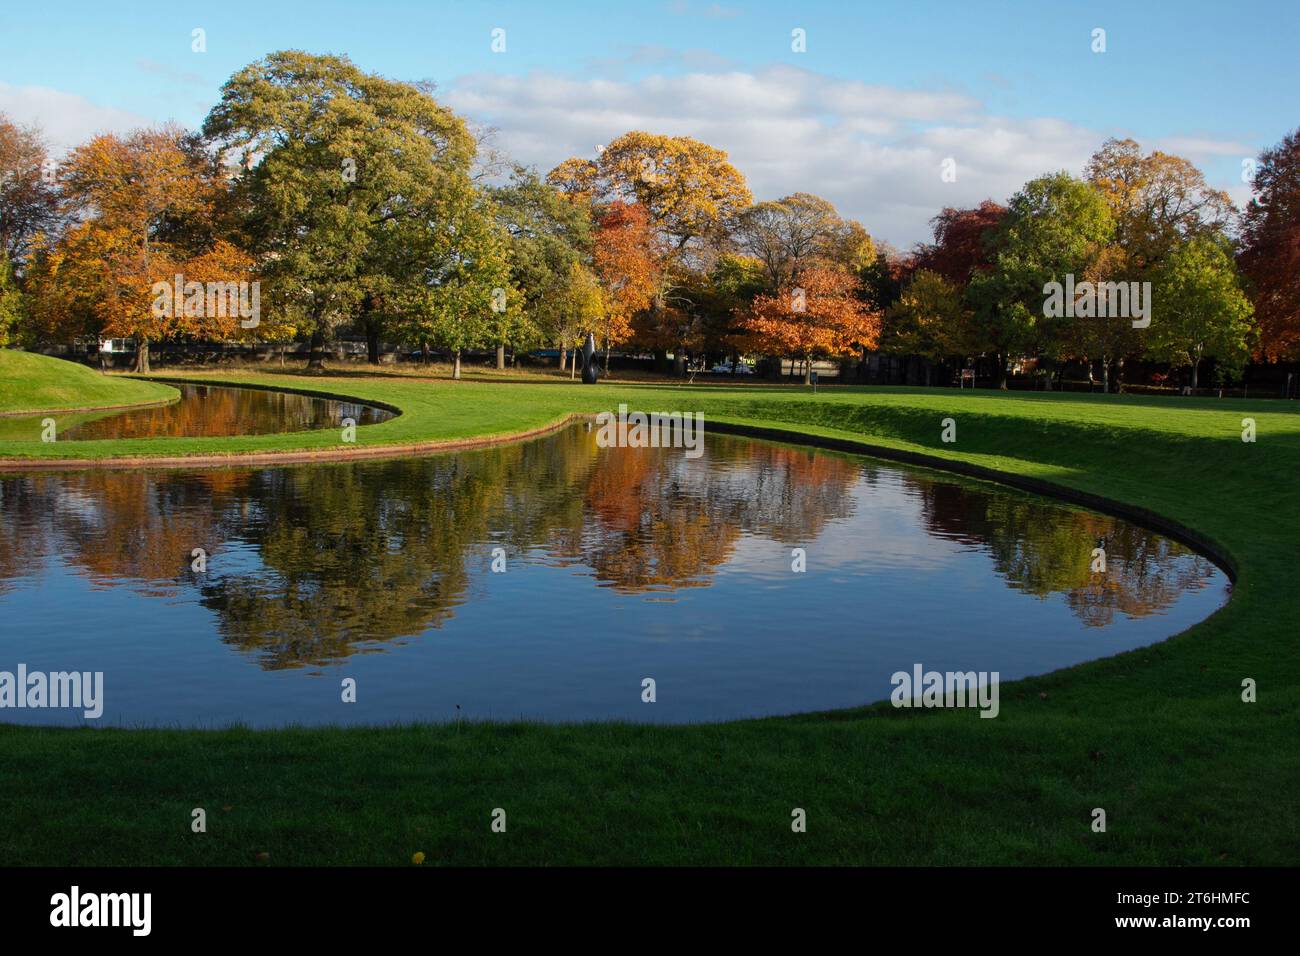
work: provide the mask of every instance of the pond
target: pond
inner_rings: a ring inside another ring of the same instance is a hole
[[[58,441],[113,439],[255,435],[340,427],[344,419],[352,418],[358,426],[378,423],[394,417],[394,412],[375,406],[273,390],[174,383],[180,394],[179,400],[166,404],[124,410],[77,413],[49,413],[0,419],[0,438],[41,441],[42,421],[49,416],[55,419]]]
[[[0,672],[103,671],[103,715],[91,725],[265,726],[468,719],[707,721],[857,706],[890,697],[892,673],[914,669],[998,671],[1003,682],[1160,641],[1214,612],[1228,597],[1228,579],[1214,564],[1175,541],[1118,519],[998,486],[856,457],[710,434],[698,458],[674,449],[599,448],[593,432],[580,424],[537,440],[417,459],[230,470],[48,473],[0,476]],[[4,709],[0,721],[81,724],[82,711]],[[1103,541],[1108,569],[1093,573],[1090,555]],[[654,679],[655,702],[643,702],[644,679]],[[345,679],[355,681],[355,702],[343,702]]]

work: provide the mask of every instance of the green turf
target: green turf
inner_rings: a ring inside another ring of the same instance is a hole
[[[119,375],[106,375],[78,363],[36,354],[0,348],[0,414],[111,407],[171,401],[179,395],[174,388],[155,383],[135,380]]]
[[[419,850],[429,865],[478,863],[1293,864],[1300,851],[1300,592],[1293,582],[1300,550],[1300,414],[1280,402],[893,389],[718,387],[460,383],[356,375],[327,378],[232,376],[390,402],[405,410],[399,419],[359,430],[359,442],[403,441],[505,432],[627,401],[634,409],[704,411],[706,416],[923,452],[1041,479],[1152,510],[1207,535],[1230,555],[1239,575],[1229,605],[1204,623],[1163,644],[1002,686],[1000,717],[982,721],[972,711],[862,710],[694,727],[502,724],[267,731],[109,730],[0,728],[0,863],[253,863],[265,852],[269,864],[405,863]],[[241,439],[84,444],[97,455],[158,451],[322,447],[335,443],[332,432]],[[489,815],[496,806],[508,811],[508,833],[492,834]],[[208,833],[189,832],[193,807],[208,809]],[[940,442],[941,418],[957,420],[957,444]],[[790,832],[793,807],[808,811],[808,833]],[[1259,703],[1241,702],[1241,681],[1258,681]],[[1256,419],[1258,441],[1241,442],[1241,419]],[[1107,833],[1089,829],[1094,807],[1107,810]]]

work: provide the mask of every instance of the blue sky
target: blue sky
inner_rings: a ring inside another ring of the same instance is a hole
[[[588,154],[629,127],[696,136],[727,150],[761,199],[803,189],[824,194],[882,238],[904,245],[926,236],[928,219],[939,207],[1004,198],[1029,176],[1061,167],[1077,171],[1106,136],[1123,135],[1189,156],[1239,201],[1247,196],[1240,163],[1300,124],[1299,3],[1270,1],[1239,7],[1217,2],[1124,3],[1045,0],[1034,2],[709,3],[690,0],[616,3],[532,2],[99,3],[61,2],[18,4],[5,0],[0,13],[0,110],[22,121],[39,121],[56,147],[65,147],[94,132],[168,120],[197,126],[230,73],[276,48],[345,53],[363,68],[401,79],[433,79],[448,102],[477,124],[495,127],[497,148],[544,169],[571,154]],[[192,52],[191,30],[206,30],[206,53]],[[943,181],[939,164],[948,157],[956,163],[956,182]],[[791,30],[806,30],[806,52],[791,51]],[[1092,30],[1106,30],[1106,53],[1092,52]],[[505,53],[490,49],[494,28],[505,29]]]

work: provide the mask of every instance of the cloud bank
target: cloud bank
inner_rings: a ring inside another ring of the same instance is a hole
[[[961,92],[915,90],[839,79],[788,65],[752,71],[726,70],[624,78],[603,76],[584,78],[539,70],[522,76],[484,73],[462,76],[444,88],[444,97],[454,109],[498,130],[496,145],[515,159],[546,170],[568,156],[595,157],[597,147],[632,129],[695,137],[727,151],[759,199],[775,198],[798,190],[814,192],[832,201],[844,215],[860,220],[873,235],[901,247],[930,238],[929,219],[943,207],[973,205],[988,197],[1003,202],[1028,179],[1062,168],[1080,174],[1088,158],[1113,131],[1086,128],[1061,119],[992,116],[979,101]],[[1237,154],[1243,146],[1198,136],[1177,141],[1194,158]],[[943,175],[945,159],[955,163],[955,179]]]

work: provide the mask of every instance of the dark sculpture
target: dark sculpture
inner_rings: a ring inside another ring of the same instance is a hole
[[[582,349],[582,356],[583,366],[581,371],[583,383],[592,384],[596,382],[598,375],[596,365],[596,347],[593,333],[588,332],[587,337]]]

